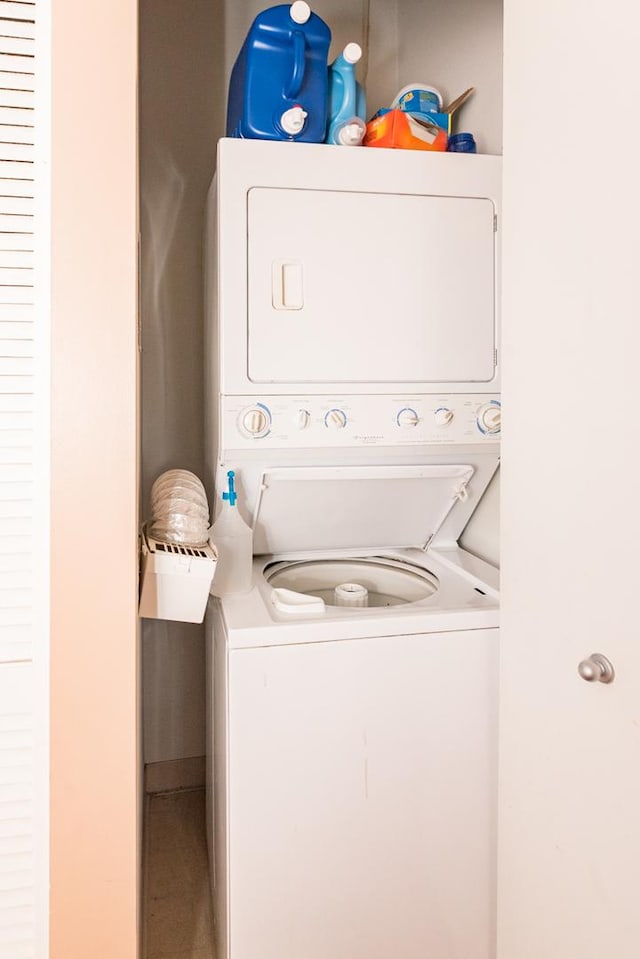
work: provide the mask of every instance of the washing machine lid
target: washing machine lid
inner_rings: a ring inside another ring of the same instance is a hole
[[[254,515],[254,553],[262,554],[344,549],[356,550],[384,548],[427,547],[459,504],[468,501],[467,485],[475,470],[471,465],[409,465],[405,466],[345,467],[289,467],[265,469]],[[459,529],[448,524],[456,540],[466,520],[462,517]]]

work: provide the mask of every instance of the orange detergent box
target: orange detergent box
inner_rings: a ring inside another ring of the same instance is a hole
[[[385,109],[378,112],[367,124],[363,144],[370,147],[399,148],[432,151],[446,151],[452,116],[448,113],[411,113],[396,109]]]

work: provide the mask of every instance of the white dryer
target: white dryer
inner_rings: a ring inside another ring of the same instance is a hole
[[[497,362],[499,159],[222,140],[209,205],[207,326],[209,333],[209,481],[233,468],[246,517],[254,527],[254,579],[251,593],[210,602],[207,623],[209,707],[209,832],[219,959],[491,959],[494,947],[498,572],[458,547],[459,537],[498,465],[500,421]]]

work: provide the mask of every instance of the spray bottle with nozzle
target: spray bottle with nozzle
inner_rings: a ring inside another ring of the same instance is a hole
[[[235,471],[227,471],[228,490],[222,493],[223,505],[211,529],[210,538],[218,552],[218,561],[211,590],[212,594],[220,597],[250,591],[252,584],[253,538],[251,529],[242,518],[237,507],[237,494],[235,490]]]
[[[365,119],[366,113],[366,105],[364,91],[355,76],[355,67],[362,55],[362,51],[358,43],[347,43],[343,51],[329,67],[329,126],[326,143],[347,146],[356,146],[361,145],[366,129]]]

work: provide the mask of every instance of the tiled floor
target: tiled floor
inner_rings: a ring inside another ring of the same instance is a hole
[[[147,796],[144,862],[144,959],[214,959],[206,842],[204,789]]]

